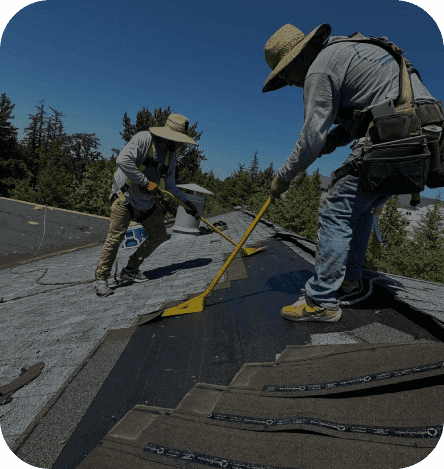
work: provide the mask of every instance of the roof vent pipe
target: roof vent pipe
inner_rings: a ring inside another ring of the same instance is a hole
[[[186,213],[185,209],[179,205],[177,209],[175,221],[170,239],[177,239],[192,236],[198,236],[201,234],[199,228],[201,221]],[[202,215],[205,201],[204,195],[198,195],[198,193],[205,194],[209,194],[213,195],[213,193],[195,184],[184,184],[177,187],[193,191],[193,195],[187,194],[187,198],[193,203],[198,211],[199,215]]]

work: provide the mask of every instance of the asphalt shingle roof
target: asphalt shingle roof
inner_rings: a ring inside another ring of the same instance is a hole
[[[54,461],[57,457],[130,340],[131,334],[105,342],[103,347],[96,348],[109,331],[131,328],[138,317],[157,310],[166,302],[183,299],[203,292],[222,267],[226,253],[233,252],[234,246],[216,233],[201,236],[171,239],[161,245],[141,266],[141,270],[148,272],[152,278],[148,283],[118,286],[111,297],[98,298],[93,291],[94,272],[102,249],[101,245],[73,251],[56,257],[46,258],[0,271],[0,285],[3,301],[0,305],[0,386],[15,379],[23,366],[30,366],[41,360],[46,365],[39,377],[15,393],[12,402],[0,408],[0,422],[3,434],[10,446],[19,441],[24,434],[35,434],[43,429],[35,426],[44,411],[47,415],[53,398],[53,409],[64,404],[62,398],[72,392],[69,402],[70,424],[65,424],[65,433],[59,446],[53,448],[48,460]],[[369,277],[378,277],[374,282],[387,289],[401,301],[430,316],[442,327],[444,322],[444,285],[396,276],[366,272]],[[414,335],[381,321],[357,323],[351,330],[323,330],[313,327],[307,335],[311,344],[398,341],[415,341]],[[247,241],[248,245],[273,239],[291,250],[299,260],[313,266],[315,244],[309,240],[262,220]],[[225,233],[236,242],[240,240],[252,221],[253,214],[243,209],[207,218],[212,222],[223,220],[229,226]],[[117,259],[119,271],[135,248],[119,249]],[[302,285],[310,271],[306,269],[302,275],[296,272],[290,277]],[[283,289],[278,276],[268,284],[270,291]],[[68,384],[70,380],[74,383],[73,375],[78,377],[76,382],[83,390],[74,393]],[[97,362],[93,373],[84,363],[87,356]],[[291,261],[290,257],[280,260],[287,270],[292,270]],[[281,305],[277,304],[270,314],[278,316]],[[246,301],[253,301],[254,294],[248,293]],[[357,312],[355,316],[365,318],[365,312]],[[65,384],[66,389],[61,397],[60,391]],[[424,333],[426,342],[432,337]],[[56,430],[62,435],[63,426]],[[265,268],[260,275],[268,275]],[[295,287],[294,296],[299,293]]]

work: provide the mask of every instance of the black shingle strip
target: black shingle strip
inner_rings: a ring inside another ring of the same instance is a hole
[[[422,280],[376,271],[364,270],[364,278],[387,289],[393,295],[395,299],[422,313],[432,316],[439,326],[444,328],[444,285],[439,283]],[[273,229],[276,237],[292,242],[299,247],[315,256],[316,250],[316,243],[309,239],[287,230],[264,219],[259,222],[264,224],[268,227]],[[250,210],[242,209],[243,212],[252,217],[256,214]]]
[[[231,469],[264,469],[322,467],[341,469],[345,467],[358,467],[364,469],[372,469],[376,467],[409,467],[427,456],[433,449],[342,438],[335,438],[310,432],[256,432],[225,427],[209,423],[205,417],[189,416],[179,416],[167,409],[157,414],[140,411],[147,406],[136,406],[121,422],[113,428],[98,447],[84,459],[78,469],[101,469],[105,467],[130,467],[138,469],[144,467],[225,467]]]

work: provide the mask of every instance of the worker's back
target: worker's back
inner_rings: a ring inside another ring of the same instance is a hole
[[[388,100],[396,100],[399,92],[399,67],[397,62],[391,54],[382,48],[372,44],[353,42],[341,42],[325,46],[309,68],[306,79],[311,75],[320,73],[328,75],[332,86],[338,91],[340,97],[339,108],[363,109]],[[411,77],[414,96],[415,100],[433,102],[434,99],[422,83],[417,74],[413,73]],[[326,44],[345,38],[341,36],[333,36],[328,39]],[[342,124],[346,123],[339,119]]]

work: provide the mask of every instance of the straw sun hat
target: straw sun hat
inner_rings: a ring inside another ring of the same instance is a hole
[[[189,127],[189,123],[188,119],[184,116],[179,114],[170,114],[164,127],[149,127],[149,132],[156,136],[172,141],[185,143],[190,144],[199,145],[192,138],[187,135]]]
[[[324,41],[331,34],[331,26],[325,23],[312,30],[306,37],[298,28],[290,24],[286,24],[273,34],[264,46],[265,58],[272,71],[265,82],[262,91],[265,92],[276,90],[287,85],[287,83],[279,74],[291,64],[292,78],[294,78],[296,86],[303,87],[304,79],[309,67],[320,50]]]

